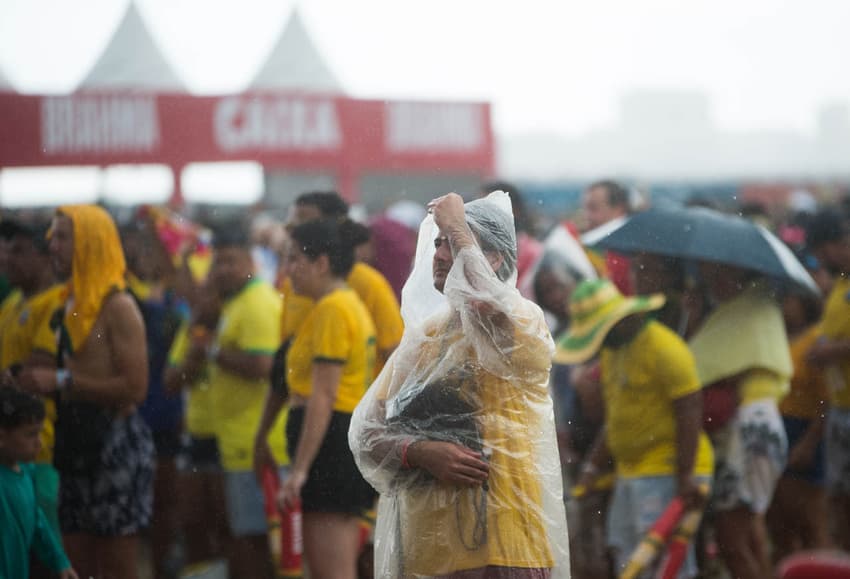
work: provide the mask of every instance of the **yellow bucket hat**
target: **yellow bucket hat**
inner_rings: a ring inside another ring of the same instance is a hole
[[[661,294],[627,297],[622,295],[613,283],[605,278],[581,282],[575,289],[570,300],[570,328],[558,338],[553,362],[565,364],[574,364],[583,362],[593,357],[600,348],[605,337],[616,323],[631,315],[657,310],[665,304],[665,297]]]

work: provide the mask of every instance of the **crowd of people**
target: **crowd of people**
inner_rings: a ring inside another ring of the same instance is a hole
[[[63,206],[48,214],[31,210],[0,217],[0,571],[0,577],[140,578],[140,560],[147,556],[157,579],[225,560],[231,578],[272,578],[280,571],[277,545],[270,541],[269,505],[300,514],[304,567],[312,578],[433,577],[455,579],[610,578],[634,567],[633,553],[670,504],[679,500],[695,527],[679,531],[692,545],[674,577],[772,578],[777,562],[798,551],[850,548],[850,218],[839,206],[784,216],[771,226],[817,283],[820,296],[738,265],[638,250],[624,254],[582,246],[579,232],[614,227],[637,209],[632,191],[608,179],[587,186],[577,222],[565,220],[540,231],[516,187],[507,182],[488,183],[466,201],[456,193],[437,197],[426,206],[403,200],[363,223],[351,219],[349,204],[335,192],[307,192],[296,198],[288,214],[199,225],[170,209],[142,206],[124,223],[99,206]],[[281,483],[271,498],[263,484],[269,475]]]

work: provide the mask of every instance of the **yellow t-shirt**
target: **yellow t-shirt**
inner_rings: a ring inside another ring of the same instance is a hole
[[[822,336],[828,339],[838,341],[845,341],[850,340],[850,278],[839,276],[835,281],[833,288],[827,300],[820,325]],[[850,409],[850,359],[845,359],[825,369],[831,397],[831,404],[838,408],[845,409]]]
[[[476,353],[471,344],[461,356],[473,376],[469,383],[478,386],[469,394],[473,404],[481,408],[476,415],[484,445],[491,449],[486,510],[486,547],[477,549],[464,548],[473,536],[480,511],[480,493],[472,488],[438,484],[413,485],[400,493],[402,548],[405,568],[411,576],[443,575],[458,570],[495,566],[526,568],[548,568],[554,564],[542,511],[542,490],[537,474],[540,467],[535,445],[540,434],[540,410],[550,405],[546,380],[551,364],[551,351],[544,348],[539,337],[549,335],[544,320],[519,316],[517,320],[528,320],[529,327],[517,328],[511,358],[511,368],[523,368],[518,379],[505,379],[486,371],[478,364]],[[425,376],[437,371],[446,353],[464,336],[443,318],[423,330],[428,338],[404,365],[407,369],[411,364]],[[373,386],[379,399],[386,399],[392,390],[393,372],[383,372],[381,381]]]
[[[16,362],[21,360],[17,357],[16,348],[6,346],[4,342],[11,341],[16,328],[19,316],[25,301],[22,294],[17,290],[10,294],[0,307],[0,369],[6,369]]]
[[[371,316],[375,327],[378,350],[388,350],[397,346],[401,339],[404,328],[399,305],[391,286],[383,275],[375,269],[361,262],[356,262],[351,271],[346,282],[357,294]],[[314,303],[310,298],[296,294],[287,278],[283,283],[281,290],[284,296],[285,304],[283,315],[282,339],[284,340],[296,334],[300,325],[306,318]],[[375,377],[379,373],[383,366],[380,359],[375,367]]]
[[[649,321],[631,343],[617,349],[605,348],[601,354],[601,372],[606,412],[607,443],[616,463],[618,476],[629,477],[672,475],[676,473],[676,428],[673,406],[675,400],[700,390],[694,359],[686,344],[672,331],[658,322]],[[701,431],[695,458],[695,474],[710,475],[713,470],[713,451],[705,433]]]
[[[368,312],[356,293],[349,288],[335,290],[321,299],[311,310],[296,334],[287,355],[287,381],[292,392],[308,398],[312,393],[312,367],[314,362],[321,361],[339,362],[344,366],[334,405],[335,412],[352,413],[372,381],[376,354],[375,343],[375,327]]]
[[[252,468],[254,438],[259,424],[270,384],[268,379],[252,380],[238,376],[225,370],[213,363],[210,367],[209,378],[215,427],[222,463],[226,471],[246,471]],[[276,290],[266,283],[259,280],[252,280],[223,306],[216,335],[215,344],[219,349],[236,349],[245,352],[272,356],[278,348],[280,339],[281,300]],[[269,440],[279,464],[289,464],[285,453],[284,434],[285,412],[281,412],[276,423],[269,436]]]
[[[208,368],[204,368],[200,377],[185,393],[185,411],[186,429],[188,433],[197,438],[207,438],[215,436],[215,422],[213,414],[212,399],[208,373]],[[168,359],[169,366],[174,367],[180,366],[188,354],[190,343],[190,325],[185,321],[180,327],[172,343]]]
[[[819,325],[814,325],[791,342],[790,350],[794,368],[794,373],[791,380],[789,393],[781,402],[779,408],[782,415],[806,419],[813,419],[825,411],[824,404],[829,400],[829,392],[823,370],[806,362],[807,353],[820,337],[820,329]]]
[[[24,363],[34,351],[41,351],[55,357],[57,346],[55,333],[50,326],[52,315],[62,306],[65,295],[65,285],[55,285],[27,299],[20,294],[12,296],[4,302],[0,315],[0,370],[5,370],[15,364]],[[41,434],[42,449],[37,457],[37,462],[51,462],[54,442],[54,426],[56,418],[56,404],[50,397],[44,398],[46,417]]]

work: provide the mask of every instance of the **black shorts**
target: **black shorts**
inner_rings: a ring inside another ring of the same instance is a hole
[[[358,515],[373,507],[377,494],[361,475],[348,444],[348,432],[352,414],[333,412],[325,437],[309,472],[307,480],[301,492],[303,512],[348,513]],[[295,456],[304,418],[305,411],[303,407],[290,409],[286,429],[288,449],[290,456]]]
[[[96,466],[92,471],[82,474],[60,473],[59,516],[61,531],[66,534],[81,533],[112,537],[133,535],[148,526],[152,516],[155,451],[151,435],[147,425],[137,413],[124,418],[116,418],[112,421]]]

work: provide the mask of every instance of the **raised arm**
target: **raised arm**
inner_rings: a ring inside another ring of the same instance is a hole
[[[524,298],[509,281],[500,279],[496,272],[505,273],[505,255],[494,249],[483,250],[468,223],[462,198],[454,193],[433,200],[429,206],[433,214],[435,223],[451,247],[454,261],[446,279],[444,293],[453,310],[459,312],[464,334],[471,337],[471,341],[477,352],[479,361],[487,370],[499,376],[511,377],[519,367],[524,372],[536,370],[548,372],[554,347],[540,308]],[[511,239],[512,231],[502,232],[506,237],[503,242]],[[514,227],[508,220],[506,227]]]

